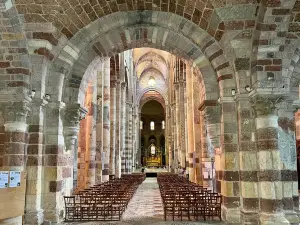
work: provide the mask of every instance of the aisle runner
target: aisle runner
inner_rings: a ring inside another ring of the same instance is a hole
[[[127,209],[124,213],[122,219],[124,220],[139,219],[147,217],[154,217],[163,218],[163,210],[162,201],[158,185],[157,180],[156,178],[148,178],[140,185],[135,194],[129,203]]]

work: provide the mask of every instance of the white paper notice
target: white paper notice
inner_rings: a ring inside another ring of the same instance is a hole
[[[6,188],[8,187],[8,183],[10,182],[8,182],[9,172],[7,171],[1,171],[0,174],[0,188]]]
[[[10,171],[10,180],[9,187],[18,187],[20,186],[21,178],[21,172],[17,171]]]
[[[208,179],[208,172],[203,172],[203,175],[204,179]]]

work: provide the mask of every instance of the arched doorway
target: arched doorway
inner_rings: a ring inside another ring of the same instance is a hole
[[[141,159],[143,166],[152,167],[161,167],[165,165],[164,150],[163,152],[164,146],[164,141],[162,141],[161,136],[163,134],[164,130],[162,126],[163,122],[164,122],[165,118],[164,110],[162,106],[159,102],[154,100],[150,100],[143,105],[141,111],[141,119],[143,122],[143,129],[140,130],[141,134],[141,143],[145,141],[144,136],[148,143],[144,143],[142,157]]]

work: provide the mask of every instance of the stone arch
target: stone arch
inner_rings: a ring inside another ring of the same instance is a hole
[[[152,72],[159,76],[161,76],[165,81],[165,77],[162,73],[162,72],[155,68],[151,67],[150,68],[146,68],[141,74],[139,78],[140,79],[147,74]]]
[[[217,99],[219,94],[217,90],[219,85],[218,81],[225,79],[231,79],[235,87],[235,83],[232,78],[233,74],[232,69],[229,63],[222,54],[221,47],[215,43],[214,39],[206,32],[191,22],[180,16],[174,14],[162,12],[138,12],[134,11],[129,13],[120,12],[112,14],[95,21],[79,31],[68,43],[54,60],[54,64],[64,64],[61,55],[65,55],[72,56],[67,67],[73,67],[69,72],[68,77],[80,77],[80,71],[76,65],[80,65],[80,68],[87,68],[88,64],[97,56],[113,55],[124,50],[143,46],[156,48],[168,51],[186,59],[191,60],[202,72],[205,88],[211,90],[209,94],[212,98]],[[230,96],[230,90],[222,87],[222,95],[226,95]],[[116,21],[118,17],[119,22],[111,23],[111,21]],[[209,48],[213,43],[213,47]]]
[[[139,104],[140,103],[143,96],[148,92],[153,91],[159,93],[162,97],[164,101],[165,104],[167,104],[167,97],[165,92],[162,92],[164,91],[156,87],[149,87],[144,89],[141,92],[137,93],[138,95],[136,99],[137,104]]]
[[[169,66],[165,59],[160,55],[152,51],[150,51],[140,57],[137,61],[135,65],[137,66],[141,63],[145,61],[150,61],[150,59],[155,58],[156,61],[159,61],[163,63],[166,67],[170,67]]]
[[[141,110],[146,103],[152,100],[154,100],[160,103],[163,108],[165,113],[166,113],[166,105],[165,101],[163,97],[159,92],[155,91],[149,91],[145,93],[144,93],[139,102],[139,106],[140,110],[141,112]]]

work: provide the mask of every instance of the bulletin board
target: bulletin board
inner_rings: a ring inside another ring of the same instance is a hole
[[[21,173],[20,180],[20,185],[21,186],[0,188],[0,220],[24,215],[25,203],[26,180],[26,172],[22,171]],[[13,182],[12,181],[13,186],[15,186]],[[9,180],[10,178],[10,173],[9,175]]]

